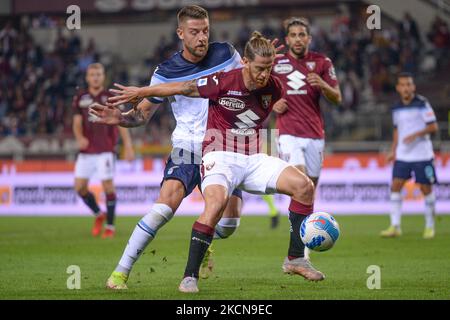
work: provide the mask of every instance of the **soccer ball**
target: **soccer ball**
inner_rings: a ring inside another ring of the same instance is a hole
[[[301,239],[305,246],[312,250],[317,251],[324,251],[328,250],[333,247],[338,238],[340,234],[339,226],[337,222],[330,214],[323,212],[317,212],[310,215],[306,218],[303,221],[300,228],[300,233]]]

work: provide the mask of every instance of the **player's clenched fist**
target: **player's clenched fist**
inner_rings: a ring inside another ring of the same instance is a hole
[[[114,107],[110,105],[105,106],[98,103],[95,103],[89,106],[89,114],[93,117],[93,121],[100,123],[111,125],[115,125],[119,124],[122,116],[121,111],[115,107]]]
[[[310,85],[312,86],[316,86],[321,88],[325,87],[325,83],[324,81],[318,74],[314,73],[309,73],[307,76],[307,80]]]
[[[288,108],[287,101],[286,99],[282,98],[275,103],[273,107],[273,111],[279,114],[282,114],[287,111]]]
[[[81,151],[82,150],[86,149],[89,145],[89,140],[85,137],[83,136],[76,140],[77,142],[78,147]]]

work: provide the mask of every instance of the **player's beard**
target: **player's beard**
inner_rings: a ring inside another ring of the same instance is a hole
[[[189,53],[198,58],[203,58],[206,54],[208,50],[208,44],[203,45],[205,46],[197,46],[193,48],[192,47],[186,46],[186,47],[189,52]]]
[[[88,84],[90,89],[95,91],[99,91],[99,90],[103,89],[103,83],[98,83],[93,84]]]
[[[306,46],[300,46],[300,48],[299,49],[295,49],[294,46],[290,48],[291,52],[297,57],[299,58],[303,58],[305,55],[307,48]]]

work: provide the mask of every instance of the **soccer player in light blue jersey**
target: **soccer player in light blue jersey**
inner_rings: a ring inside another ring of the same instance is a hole
[[[437,132],[438,127],[433,109],[426,98],[415,93],[416,89],[412,75],[408,73],[401,73],[398,77],[396,89],[401,99],[392,107],[394,128],[392,150],[387,160],[395,160],[393,170],[393,177],[391,189],[391,210],[390,214],[391,224],[389,228],[381,232],[381,237],[397,237],[401,235],[400,227],[402,198],[401,191],[406,181],[410,179],[414,172],[415,180],[424,196],[425,200],[425,228],[423,237],[430,240],[435,234],[434,222],[435,208],[435,197],[432,187],[437,181],[434,165],[434,154],[430,134]]]
[[[126,289],[128,277],[134,264],[148,245],[155,237],[158,230],[170,221],[184,198],[188,196],[200,183],[200,166],[202,154],[202,142],[205,134],[208,110],[208,99],[195,99],[176,94],[169,99],[176,122],[176,127],[172,135],[173,149],[165,168],[159,196],[149,212],[140,221],[135,228],[116,268],[107,281],[107,287],[111,289]],[[242,67],[240,54],[229,43],[209,43],[209,18],[206,10],[198,6],[193,5],[182,8],[177,15],[178,23],[177,34],[183,45],[183,49],[159,65],[152,76],[151,85],[196,79],[220,71],[227,71]],[[239,225],[242,202],[242,192],[236,189],[231,196],[222,218],[217,225],[214,238],[218,239],[229,237]],[[123,116],[119,125],[123,127],[134,127],[143,125],[148,122],[158,106],[164,100],[159,98],[149,98],[135,103],[134,108]],[[212,266],[209,262],[207,253],[202,270],[205,278]]]

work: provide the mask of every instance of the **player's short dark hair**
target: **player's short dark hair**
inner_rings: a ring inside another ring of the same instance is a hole
[[[305,27],[306,30],[308,35],[310,35],[310,27],[309,23],[307,19],[303,17],[292,17],[287,19],[286,19],[283,24],[284,26],[286,36],[287,34],[288,36],[290,27],[295,26],[301,26]]]
[[[257,54],[262,57],[270,57],[275,56],[275,49],[273,45],[270,40],[266,39],[260,32],[254,31],[250,40],[246,43],[244,51],[244,56],[252,62]]]
[[[88,65],[86,71],[90,70],[91,69],[100,69],[104,72],[105,72],[105,68],[104,68],[103,64],[96,62],[94,63],[92,63]]]
[[[408,72],[400,72],[399,74],[398,72],[397,79],[397,80],[401,78],[410,78],[414,79],[414,77],[412,73]]]
[[[183,22],[187,19],[209,19],[209,16],[207,10],[199,6],[195,5],[184,6],[177,14],[178,25]]]

